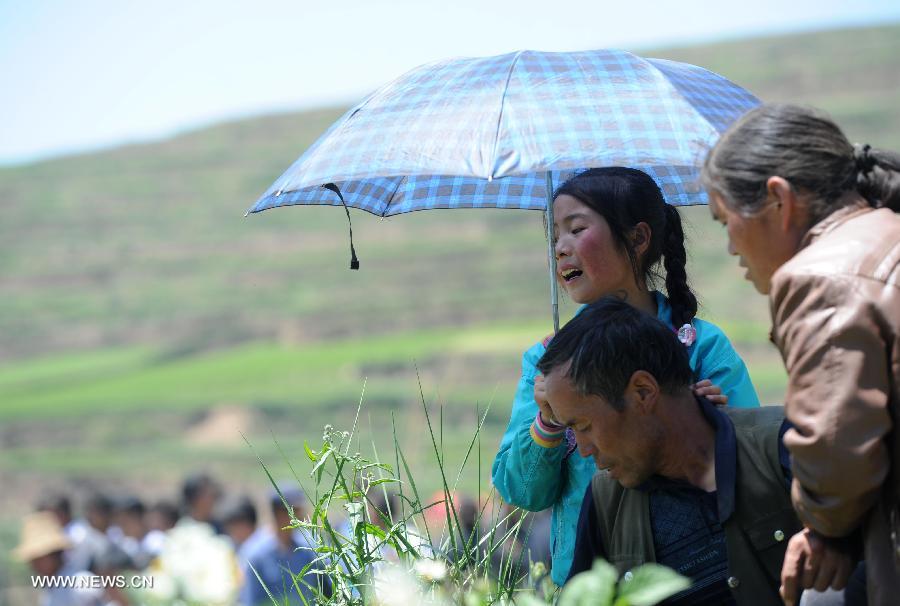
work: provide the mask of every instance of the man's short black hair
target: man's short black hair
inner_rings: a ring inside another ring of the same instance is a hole
[[[194,503],[204,490],[209,489],[218,491],[218,485],[212,477],[208,474],[202,472],[198,473],[194,473],[186,477],[182,485],[182,497],[184,505],[189,507]]]
[[[93,492],[86,498],[84,506],[86,511],[108,516],[112,514],[114,507],[113,500],[106,494],[99,492]]]
[[[43,495],[36,505],[35,510],[40,511],[60,512],[67,517],[71,517],[71,500],[67,495],[57,492],[53,492]]]
[[[164,500],[155,503],[149,508],[149,512],[155,513],[164,519],[168,525],[173,526],[177,523],[179,515],[177,506],[173,503],[169,501]]]
[[[600,396],[618,410],[624,408],[623,395],[633,373],[641,369],[653,375],[664,392],[672,394],[693,383],[693,376],[686,348],[678,339],[675,332],[657,319],[634,307],[617,297],[607,296],[587,306],[561,329],[552,339],[537,366],[544,376],[571,361],[567,375],[579,394]]]
[[[239,497],[234,498],[226,502],[222,509],[222,521],[225,525],[236,522],[245,522],[253,526],[257,525],[257,510],[255,505],[250,497],[243,495]]]
[[[301,487],[289,482],[281,482],[276,489],[271,490],[269,494],[269,502],[273,514],[288,511],[285,507],[285,502],[293,508],[304,508],[308,506],[308,500]]]
[[[116,499],[115,504],[115,508],[116,512],[134,516],[142,519],[146,512],[146,507],[140,499],[133,495],[129,495]]]

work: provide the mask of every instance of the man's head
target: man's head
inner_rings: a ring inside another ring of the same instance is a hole
[[[276,535],[279,541],[285,544],[289,543],[294,533],[293,529],[287,528],[291,523],[291,512],[285,506],[285,502],[293,511],[293,518],[300,520],[308,518],[308,501],[302,489],[291,483],[281,483],[277,490],[271,491],[269,500],[276,530]]]
[[[661,401],[691,393],[692,374],[686,350],[673,331],[654,318],[615,297],[604,297],[584,309],[555,335],[537,367],[545,377],[547,397],[556,419],[573,429],[582,456],[593,456],[599,468],[609,470],[610,476],[626,487],[636,487],[656,472],[662,445],[667,438],[660,414]]]
[[[172,502],[163,500],[154,504],[147,510],[147,524],[148,530],[166,531],[174,527],[178,520],[178,507]]]
[[[253,534],[257,526],[257,510],[251,498],[245,495],[238,497],[232,497],[223,505],[221,518],[226,532],[237,546],[241,545]]]
[[[114,522],[122,531],[124,535],[139,540],[143,539],[147,532],[146,521],[146,508],[143,502],[135,496],[130,495],[118,499],[115,505],[113,518]]]
[[[108,529],[112,521],[113,509],[113,501],[106,495],[99,492],[94,492],[88,496],[85,502],[85,518],[92,527],[97,530],[105,533]]]
[[[73,546],[65,534],[55,514],[48,511],[40,511],[29,514],[23,521],[20,544],[13,550],[12,555],[17,559],[28,563],[37,574],[50,576],[57,574],[63,565],[63,552]]]
[[[38,502],[36,507],[36,511],[48,511],[56,515],[61,527],[65,528],[72,520],[71,505],[71,501],[67,495],[57,492],[53,492],[43,496]]]
[[[197,473],[187,477],[182,486],[182,496],[185,509],[188,515],[194,519],[203,522],[208,522],[212,520],[215,507],[221,495],[221,490],[218,484],[211,476],[205,473]]]

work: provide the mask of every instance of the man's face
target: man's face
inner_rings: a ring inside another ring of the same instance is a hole
[[[291,517],[287,510],[282,505],[273,510],[273,515],[276,526],[279,530],[283,529],[291,524]],[[308,519],[308,514],[305,503],[294,503],[292,506],[294,513],[294,517],[298,520],[302,521]],[[282,531],[288,535],[293,534],[293,529],[290,529]]]
[[[49,576],[55,575],[62,567],[62,552],[59,551],[40,556],[31,560],[30,563],[31,567],[38,575]]]
[[[658,427],[648,415],[639,413],[629,400],[633,399],[629,388],[624,395],[625,407],[620,413],[600,396],[579,394],[566,374],[570,365],[566,364],[550,373],[545,380],[548,401],[556,419],[573,429],[580,454],[584,457],[592,456],[599,469],[607,470],[610,478],[617,480],[624,487],[633,488],[641,484],[656,472],[660,438]]]
[[[212,519],[216,505],[221,495],[221,493],[217,485],[210,483],[204,485],[196,497],[192,504],[193,517],[198,520],[205,521]]]
[[[246,520],[236,520],[225,523],[225,530],[236,546],[240,546],[252,535],[255,530],[255,526],[250,522]]]
[[[277,529],[282,530],[291,524],[291,519],[290,515],[287,510],[282,507],[278,507],[273,511],[275,524]],[[286,531],[289,533],[291,531]]]

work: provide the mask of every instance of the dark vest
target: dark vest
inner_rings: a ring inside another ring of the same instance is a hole
[[[788,539],[802,528],[793,509],[779,458],[779,432],[784,417],[783,408],[771,406],[751,409],[723,409],[732,421],[735,429],[737,456],[734,512],[723,524],[728,557],[727,582],[739,606],[783,605],[778,593],[781,569]],[[592,480],[592,491],[602,543],[608,559],[622,575],[643,563],[656,561],[653,540],[648,493],[624,488],[601,471]]]

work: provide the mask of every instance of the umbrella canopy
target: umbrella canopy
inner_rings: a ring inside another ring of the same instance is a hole
[[[718,137],[735,119],[759,103],[753,95],[717,74],[689,64],[640,57],[624,51],[600,50],[569,53],[522,51],[493,57],[452,59],[421,66],[381,88],[344,115],[265,192],[247,214],[281,206],[319,204],[352,206],[383,217],[419,210],[446,208],[497,208],[542,209],[547,212],[548,250],[554,330],[558,328],[556,269],[552,238],[552,188],[576,171],[593,167],[624,166],[642,169],[655,179],[669,204],[680,205],[706,203],[698,176],[705,154]],[[359,267],[354,250],[350,268]]]
[[[640,57],[624,51],[604,50],[569,53],[525,51],[492,57],[455,59],[426,64],[387,84],[344,115],[266,191],[249,212],[296,204],[342,205],[336,193],[320,186],[334,182],[348,205],[383,217],[423,209],[496,207],[543,210],[547,205],[547,171],[563,171],[551,180],[557,184],[574,170],[605,166],[627,166],[644,169],[658,182],[668,203],[678,205],[705,203],[705,195],[698,183],[699,167],[709,147],[733,120],[759,103],[753,95],[717,74],[689,64]]]

